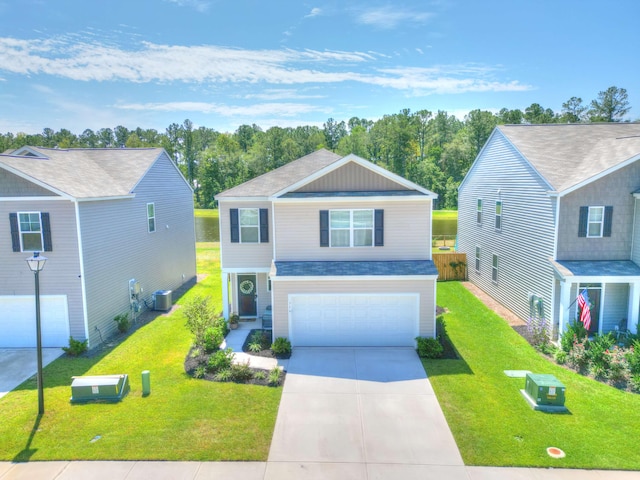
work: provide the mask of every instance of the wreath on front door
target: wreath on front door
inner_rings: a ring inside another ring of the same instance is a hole
[[[240,283],[240,290],[243,294],[247,295],[252,293],[254,289],[254,283],[250,280],[245,280]]]

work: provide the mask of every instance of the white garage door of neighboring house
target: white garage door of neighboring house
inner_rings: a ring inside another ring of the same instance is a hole
[[[35,300],[33,296],[0,296],[0,347],[7,348],[13,348],[36,347]],[[68,346],[69,338],[69,326],[67,297],[63,295],[44,295],[40,297],[42,347],[57,347]]]
[[[293,346],[414,346],[419,330],[419,294],[323,294],[305,295],[291,294],[289,298],[289,322],[291,341]]]

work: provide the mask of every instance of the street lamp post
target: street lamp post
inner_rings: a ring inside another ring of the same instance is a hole
[[[40,256],[39,252],[34,252],[32,257],[26,259],[30,270],[34,272],[35,280],[35,295],[36,317],[37,354],[37,377],[38,399],[38,411],[39,415],[44,414],[44,402],[42,366],[42,352],[41,329],[40,306],[39,281],[39,273],[44,267],[47,258],[43,256]]]

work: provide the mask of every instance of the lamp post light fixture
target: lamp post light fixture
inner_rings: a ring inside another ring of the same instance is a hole
[[[39,273],[44,267],[47,258],[43,256],[40,256],[39,252],[34,252],[32,257],[26,259],[28,265],[31,271],[34,272],[35,280],[35,295],[36,317],[37,354],[37,377],[38,399],[38,411],[39,415],[44,414],[44,402],[42,366],[42,349],[41,330],[40,307],[39,278]]]

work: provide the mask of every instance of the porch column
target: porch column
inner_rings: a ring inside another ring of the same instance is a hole
[[[225,271],[221,274],[222,286],[222,294],[223,312],[223,316],[225,319],[229,319],[229,305],[228,282],[228,275]]]
[[[559,317],[559,325],[558,338],[560,338],[566,329],[566,325],[570,322],[569,315],[570,314],[569,307],[571,303],[570,292],[571,294],[571,284],[565,280],[561,280],[560,283],[560,294]]]
[[[640,282],[634,282],[629,285],[630,289],[629,293],[628,316],[627,315],[628,320],[627,327],[633,334],[637,334],[637,328],[639,319],[640,299]]]

